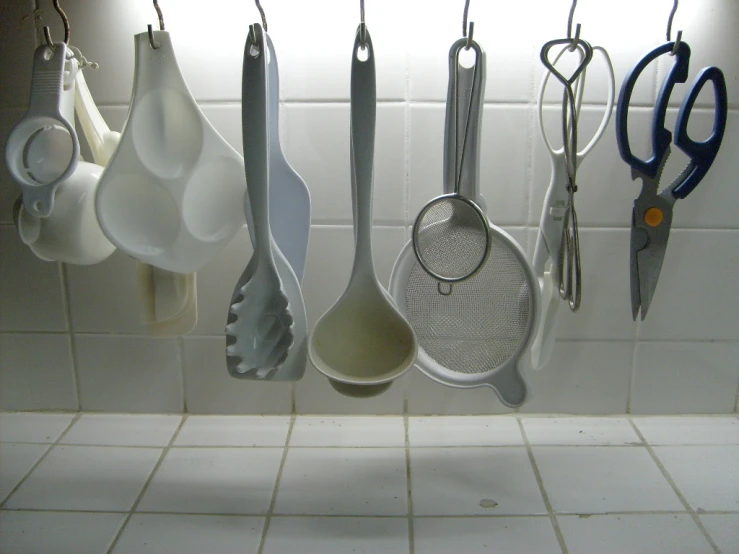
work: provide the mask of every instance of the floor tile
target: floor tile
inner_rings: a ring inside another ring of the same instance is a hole
[[[411,447],[440,447],[463,446],[501,446],[508,445],[523,446],[523,440],[517,420],[508,416],[493,417],[487,416],[453,416],[449,417],[429,417],[423,418],[409,417],[409,442]]]
[[[523,418],[522,422],[530,444],[535,445],[551,445],[562,446],[571,445],[584,446],[607,445],[624,445],[643,444],[627,419],[615,418]]]
[[[131,508],[161,454],[161,449],[75,446],[56,446],[8,501],[6,508],[19,509],[91,510],[106,511],[125,511]]]
[[[346,448],[298,448],[289,450],[281,478],[274,512],[279,514],[324,515],[382,515],[387,516],[407,514],[406,458],[404,448],[378,448],[368,449]]]
[[[297,552],[329,554],[343,554],[354,552],[365,554],[405,554],[409,553],[408,523],[406,518],[351,518],[275,517],[271,521],[264,548],[264,554],[283,554]]]
[[[337,447],[405,447],[405,429],[403,417],[341,417],[299,416],[296,420],[290,440],[290,446]]]
[[[612,446],[600,447],[545,447],[533,447],[534,457],[554,511],[573,513],[604,513],[618,511],[656,511],[661,510],[682,511],[684,507],[645,448]]]
[[[630,554],[651,554],[660,552],[674,554],[691,554],[711,551],[711,547],[690,515],[684,514],[666,514],[660,515],[643,514],[639,515],[559,516],[558,522],[570,554],[622,554],[626,552]]]
[[[74,414],[44,414],[27,412],[9,413],[0,413],[0,442],[21,442],[50,443],[55,441],[67,427],[74,418]]]
[[[418,518],[414,520],[414,545],[416,554],[448,554],[454,552],[469,554],[480,554],[493,552],[497,554],[519,554],[523,552],[534,552],[538,554],[560,553],[561,551],[549,517],[437,518]]]
[[[657,446],[654,450],[679,489],[694,510],[718,510],[739,511],[739,446]]]
[[[493,448],[469,447],[465,448],[412,448],[410,453],[411,463],[411,481],[414,515],[477,515],[540,514],[547,512],[525,448],[515,447]]]
[[[174,512],[216,514],[261,514],[267,512],[271,500],[283,450],[279,448],[248,449],[244,448],[176,448],[170,450],[155,474],[138,507],[138,511]]]
[[[174,446],[221,446],[225,447],[252,446],[263,446],[284,447],[290,423],[290,416],[265,417],[261,416],[188,416],[174,443]]]
[[[734,417],[640,417],[633,420],[645,438],[647,442],[653,445],[704,445],[739,444],[739,420]]]
[[[4,554],[61,554],[65,553],[84,554],[98,554],[106,552],[110,546],[125,518],[125,514],[57,512],[14,511],[0,511],[0,551]]]
[[[0,444],[0,502],[2,502],[7,496],[18,484],[49,447],[48,445],[5,443]]]
[[[739,527],[739,514],[727,514],[725,515],[701,515],[700,519],[707,531],[722,553],[727,554],[739,552],[739,533],[736,532]]]
[[[78,420],[60,442],[64,444],[117,446],[157,446],[164,447],[168,445],[181,420],[181,416],[152,414],[141,415],[125,414],[84,414]]]
[[[257,517],[231,516],[144,514],[133,514],[114,549],[112,554],[200,554],[207,553],[230,554],[257,554],[265,519]]]

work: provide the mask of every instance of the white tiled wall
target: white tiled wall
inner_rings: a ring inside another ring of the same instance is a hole
[[[704,65],[718,65],[727,77],[730,111],[724,144],[709,175],[692,196],[676,205],[674,227],[657,292],[646,322],[631,321],[628,266],[630,206],[640,187],[618,155],[613,122],[579,173],[578,213],[581,224],[584,288],[583,308],[575,315],[563,309],[554,357],[548,369],[530,375],[534,396],[521,411],[589,413],[704,413],[736,411],[739,379],[739,127],[739,4],[734,0],[682,0],[674,24],[692,48],[691,77]],[[298,385],[231,380],[225,369],[223,329],[230,293],[252,250],[245,230],[198,276],[199,322],[193,334],[182,339],[153,339],[139,321],[134,260],[119,252],[95,267],[67,266],[39,261],[20,241],[11,221],[11,206],[19,191],[0,163],[0,408],[141,412],[445,414],[509,412],[488,390],[454,390],[434,383],[414,369],[377,399],[355,400],[342,397],[312,367]],[[349,187],[349,71],[352,42],[358,20],[358,2],[347,0],[263,0],[280,63],[282,141],[287,157],[311,188],[313,224],[304,288],[310,326],[332,304],[347,284],[352,259],[351,202]],[[367,0],[367,21],[377,53],[378,99],[374,212],[374,253],[379,276],[385,283],[420,206],[440,191],[448,48],[460,36],[463,0]],[[469,18],[476,22],[475,37],[487,52],[487,81],[482,135],[481,186],[491,220],[509,230],[531,253],[551,167],[536,124],[535,102],[542,69],[538,53],[544,41],[564,36],[569,0],[529,0],[501,3],[472,0]],[[252,2],[229,0],[160,0],[185,79],[209,119],[235,148],[241,151],[240,82],[243,46],[249,24],[259,19]],[[149,0],[64,1],[73,43],[101,67],[85,76],[109,126],[120,131],[126,115],[133,74],[133,36],[157,20]],[[585,39],[610,51],[618,87],[631,65],[662,40],[672,0],[611,2],[580,0],[575,15]],[[0,18],[0,150],[28,100],[31,56],[35,45],[34,7],[57,39],[63,32],[49,0],[18,0],[4,4]],[[667,60],[648,69],[635,91],[631,129],[636,150],[644,151],[655,89],[668,67]],[[582,138],[595,131],[605,103],[604,72],[596,63],[590,68],[581,124]],[[698,136],[708,134],[712,119],[710,95],[702,94],[689,129]],[[553,91],[544,115],[556,134],[557,95]],[[686,158],[675,148],[665,176],[676,175]],[[673,96],[675,106],[686,89],[678,85]]]

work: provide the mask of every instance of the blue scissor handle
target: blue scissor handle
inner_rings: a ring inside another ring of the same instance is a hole
[[[665,128],[664,122],[670,96],[676,83],[684,83],[687,79],[689,67],[690,49],[687,43],[679,42],[675,56],[675,62],[661,86],[655,105],[652,129],[652,150],[650,159],[644,160],[637,157],[632,153],[628,138],[627,122],[629,106],[633,89],[639,76],[646,66],[658,57],[673,50],[675,46],[675,42],[668,42],[654,49],[641,59],[626,77],[622,85],[616,111],[616,135],[620,154],[623,160],[635,169],[651,178],[656,177],[662,159],[672,140],[672,133]]]
[[[710,168],[719,150],[723,137],[727,121],[727,92],[724,74],[718,67],[707,67],[700,72],[692,84],[689,91],[680,108],[678,113],[675,131],[675,144],[689,156],[692,162],[692,170],[684,180],[672,190],[673,196],[680,199],[687,197],[704,177]],[[688,121],[696,99],[703,87],[709,80],[713,83],[715,98],[715,115],[712,135],[704,141],[700,142],[693,141],[688,135],[687,131]]]

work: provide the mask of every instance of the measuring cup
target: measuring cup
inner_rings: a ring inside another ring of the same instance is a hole
[[[48,217],[53,210],[56,188],[71,175],[77,165],[79,153],[79,143],[74,127],[74,79],[78,69],[77,61],[71,54],[64,43],[59,42],[53,48],[43,44],[35,50],[34,57],[31,91],[28,111],[10,133],[6,146],[6,164],[11,175],[21,186],[24,206],[29,213],[38,217]]]
[[[162,269],[185,274],[197,271],[213,259],[245,224],[243,205],[246,188],[243,159],[217,132],[205,117],[192,96],[179,69],[168,31],[153,31],[153,47],[147,32],[135,36],[135,78],[130,111],[117,149],[101,178],[96,197],[96,207],[101,227],[112,243],[133,257]]]

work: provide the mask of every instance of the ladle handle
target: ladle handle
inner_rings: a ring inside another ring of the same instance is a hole
[[[359,266],[370,271],[373,267],[371,245],[372,217],[373,167],[376,119],[376,79],[374,55],[370,34],[366,28],[362,38],[361,25],[358,29],[354,44],[351,68],[350,104],[351,118],[351,154],[353,201],[356,234],[355,273]],[[364,61],[358,57],[367,55]]]
[[[83,71],[78,71],[75,78],[75,104],[76,112],[91,151],[94,163],[106,167],[115,150],[120,139],[120,133],[112,132],[97,108],[86,82]]]
[[[480,45],[473,40],[470,47],[475,52],[475,63],[470,67],[465,67],[460,64],[460,55],[463,49],[467,48],[468,40],[464,37],[453,44],[449,53],[449,81],[446,110],[446,120],[444,142],[444,194],[453,193],[459,183],[459,193],[476,202],[479,202],[479,154],[480,136],[486,73],[486,59],[484,51]]]
[[[269,157],[268,104],[267,53],[265,37],[262,28],[259,24],[253,24],[250,29],[245,46],[242,81],[242,134],[248,199],[254,223],[254,236],[255,254],[267,256],[272,260],[269,219]]]

